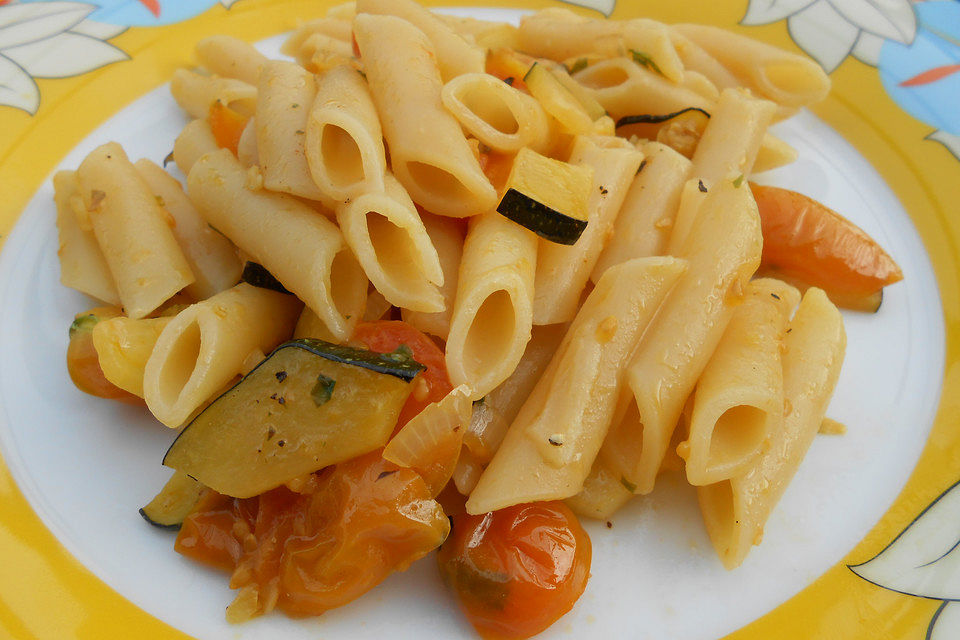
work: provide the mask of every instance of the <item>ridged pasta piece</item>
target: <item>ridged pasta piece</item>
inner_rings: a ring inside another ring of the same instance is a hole
[[[788,52],[779,48],[721,28],[706,25],[680,24],[672,28],[692,41],[720,63],[744,86],[756,94],[789,108],[800,107],[818,102],[827,96],[830,89],[830,79],[815,61],[805,56]]]
[[[551,8],[521,18],[519,33],[521,50],[531,55],[561,61],[597,54],[604,56],[630,56],[633,50],[650,59],[668,80],[674,82],[680,82],[684,75],[683,67],[670,39],[670,32],[666,25],[649,19],[617,20],[589,19],[578,15],[567,9]]]
[[[443,275],[443,285],[439,288],[444,307],[441,312],[428,313],[401,309],[403,320],[422,331],[438,337],[446,341],[449,331],[454,302],[456,294],[459,269],[463,252],[465,233],[464,225],[458,220],[422,213],[421,219],[433,246],[437,252]]]
[[[712,189],[701,209],[698,219],[679,254],[688,260],[690,267],[671,292],[656,320],[652,323],[628,369],[628,381],[636,402],[643,428],[623,428],[623,423],[611,432],[604,444],[604,450],[639,453],[638,457],[621,459],[620,468],[613,467],[643,495],[652,491],[656,477],[684,405],[726,328],[748,281],[760,264],[762,237],[757,207],[746,183],[737,188],[727,181]],[[604,454],[609,464],[616,456]]]
[[[749,284],[743,301],[736,309],[718,345],[699,379],[694,396],[688,436],[677,450],[684,459],[687,478],[690,483],[698,486],[715,483],[742,474],[761,451],[768,438],[781,427],[783,415],[783,392],[780,345],[787,322],[800,300],[800,293],[793,287],[775,279],[757,279]]]
[[[643,158],[643,154],[623,139],[605,136],[581,136],[576,139],[570,158],[570,164],[590,166],[594,174],[588,204],[588,225],[576,243],[567,247],[541,239],[536,270],[534,309],[534,323],[540,325],[571,321],[575,315],[581,294],[594,268]]]
[[[346,341],[359,318],[356,308],[363,309],[368,285],[366,278],[335,224],[308,206],[290,196],[247,188],[247,172],[227,149],[205,155],[195,164],[188,178],[188,194],[205,219],[254,260],[262,265],[319,316],[338,339]]]
[[[456,217],[465,217],[490,211],[496,206],[497,194],[483,172],[458,123],[444,108],[441,101],[442,83],[431,43],[424,34],[407,21],[395,17],[360,13],[354,21],[355,36],[361,52],[370,88],[380,116],[385,138],[390,150],[393,171],[415,202],[435,214]]]
[[[63,285],[77,290],[113,305],[119,304],[120,300],[115,282],[92,229],[83,229],[78,221],[72,202],[79,197],[79,186],[75,171],[59,171],[53,176],[54,194],[57,213],[56,223],[58,231],[58,255],[60,267],[60,280]]]
[[[241,372],[247,356],[254,348],[266,353],[289,337],[302,304],[293,296],[241,283],[235,287],[184,309],[163,329],[145,366],[143,389],[148,408],[159,421],[172,429],[181,426],[197,408]]]
[[[175,221],[172,230],[195,277],[195,282],[185,287],[185,292],[195,300],[202,300],[231,287],[239,281],[242,268],[235,249],[231,242],[211,228],[201,216],[184,192],[180,183],[159,166],[146,159],[141,159],[133,165],[151,190],[163,209],[172,216]]]
[[[220,149],[205,116],[194,120],[185,125],[175,140],[173,150],[174,161],[184,176],[189,175],[190,170],[197,160],[207,153]]]
[[[316,96],[310,109],[306,127],[306,159],[314,182],[330,208],[363,194],[383,191],[386,162],[380,122],[366,83],[358,71],[346,66],[340,66],[326,72],[318,78]]]
[[[712,101],[686,86],[671,82],[656,72],[648,69],[625,57],[620,57],[599,61],[574,74],[573,78],[582,84],[616,121],[627,115],[650,114],[669,114],[691,106],[710,110]]]
[[[550,121],[547,114],[536,99],[518,90],[489,74],[477,73],[458,76],[445,85],[442,92],[443,104],[465,129],[483,143],[496,150],[515,153],[525,146],[541,152],[552,146]]]
[[[185,287],[194,282],[194,276],[171,228],[173,220],[160,206],[150,188],[134,167],[119,144],[111,142],[97,148],[86,157],[77,170],[78,189],[98,243],[115,282],[120,300],[128,316],[134,318],[144,317]]]
[[[534,272],[537,259],[537,237],[530,231],[495,212],[471,218],[464,247],[452,317],[446,345],[446,367],[454,385],[466,384],[470,387],[473,399],[479,399],[495,388],[512,374],[523,354],[530,335],[533,320]]]
[[[603,273],[612,266],[633,258],[665,255],[684,184],[689,178],[691,171],[691,162],[669,147],[656,142],[646,142],[639,147],[644,159],[641,168],[632,182],[614,224],[612,234],[603,249],[591,274],[591,278],[595,283]]]
[[[713,111],[700,139],[693,157],[693,176],[702,180],[708,188],[725,177],[747,176],[751,173],[757,154],[776,109],[774,102],[754,98],[748,91],[741,89],[725,89]]]
[[[624,370],[643,332],[686,267],[686,261],[673,258],[642,258],[623,263],[608,270],[586,300],[547,369],[526,401],[466,504],[467,513],[479,514],[517,504],[541,500],[564,499],[575,495],[581,490],[610,425],[623,384]]]
[[[385,191],[365,193],[336,209],[337,221],[346,242],[356,256],[370,281],[392,305],[428,313],[441,312],[444,308],[444,299],[437,287],[444,283],[444,275],[439,258],[415,206],[400,183],[391,174],[385,174]]]
[[[251,116],[257,108],[257,87],[237,79],[204,75],[185,69],[177,69],[170,80],[170,91],[179,106],[194,119],[206,118],[213,104],[219,102],[245,116]]]
[[[313,200],[322,200],[322,194],[313,180],[305,153],[305,140],[308,117],[316,92],[316,86],[312,74],[292,62],[270,60],[265,63],[261,71],[256,111],[257,145],[258,157],[265,189],[287,193]]]
[[[469,42],[433,13],[413,0],[357,0],[357,13],[362,14],[374,14],[395,16],[407,21],[424,33],[433,45],[441,77],[445,82],[465,73],[478,73],[484,71],[486,56],[485,50]]]
[[[836,385],[845,352],[846,338],[841,315],[822,290],[811,287],[805,294],[784,338],[782,360],[783,372],[784,414],[782,426],[771,434],[769,446],[745,474],[714,484],[698,488],[699,501],[708,533],[721,560],[727,569],[734,569],[741,564],[752,546],[760,542],[766,521],[796,472],[817,433]]]
[[[250,43],[228,35],[213,35],[198,41],[195,47],[195,52],[200,64],[215,75],[240,80],[252,86],[257,86],[260,70],[267,59]]]

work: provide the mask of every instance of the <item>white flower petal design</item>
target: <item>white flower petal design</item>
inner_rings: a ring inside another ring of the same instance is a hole
[[[827,2],[822,1],[811,5],[802,11],[791,16],[787,20],[789,33],[795,42],[821,65],[827,73],[832,72],[849,54],[857,41],[860,30],[846,20]]]
[[[32,115],[36,113],[39,106],[40,98],[38,87],[30,75],[14,62],[0,55],[0,104],[24,110]]]
[[[864,30],[885,38],[908,44],[912,43],[916,32],[916,18],[909,0],[829,0],[831,5],[851,23]]]
[[[761,25],[780,21],[806,8],[818,0],[750,0],[746,14],[740,23],[744,25]]]
[[[885,40],[879,36],[862,30],[858,39],[852,51],[852,55],[862,62],[872,66],[878,66],[881,49]]]
[[[38,2],[40,3],[14,4],[0,7],[0,50],[48,38],[72,28],[98,7],[90,4],[75,2]]]
[[[113,38],[127,30],[127,27],[120,25],[115,25],[89,20],[84,20],[77,24],[70,29],[71,32],[87,36],[101,40],[108,40]]]
[[[608,17],[611,15],[616,4],[616,0],[561,0],[569,4],[579,6],[597,11]]]
[[[960,482],[949,489],[924,510],[890,545],[868,562],[849,567],[857,575],[881,587],[908,595],[945,600],[960,600]]]
[[[960,629],[960,603],[954,602],[944,602],[935,614],[927,630],[926,640],[955,640]]]
[[[927,139],[933,140],[941,143],[960,161],[960,135],[953,134],[940,130],[939,130],[927,136]]]
[[[47,39],[3,50],[3,54],[16,63],[34,77],[49,78],[64,78],[88,72],[114,62],[129,59],[126,53],[109,43],[87,36],[69,32],[65,32]]]
[[[220,0],[221,5],[228,9],[239,0]]]

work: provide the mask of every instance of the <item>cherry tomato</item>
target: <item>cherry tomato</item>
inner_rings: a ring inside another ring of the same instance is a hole
[[[482,515],[457,514],[453,517],[452,532],[438,554],[439,566],[445,580],[457,594],[461,607],[474,627],[484,638],[500,640],[527,638],[544,630],[571,609],[584,590],[589,574],[591,559],[591,540],[568,507],[560,501],[518,505]]]
[[[444,352],[430,337],[404,321],[380,321],[369,323],[359,323],[354,332],[353,339],[365,344],[369,350],[381,353],[389,353],[404,345],[411,350],[413,358],[427,367],[412,384],[425,385],[419,389],[415,388],[400,413],[397,426],[398,430],[431,403],[443,399],[453,388],[446,370]]]
[[[99,359],[93,343],[92,332],[94,327],[100,320],[121,316],[121,310],[117,307],[97,307],[77,315],[70,328],[69,341],[66,358],[68,372],[75,386],[83,392],[99,397],[116,400],[135,405],[144,405],[142,399],[114,385],[106,379],[100,366]]]
[[[211,105],[208,116],[208,121],[217,144],[219,147],[228,149],[236,156],[238,152],[239,142],[243,132],[247,125],[248,119],[218,100]]]

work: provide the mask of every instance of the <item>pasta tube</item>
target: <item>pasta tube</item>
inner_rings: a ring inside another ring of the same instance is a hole
[[[145,366],[161,333],[173,317],[168,317],[133,319],[121,316],[98,322],[91,333],[99,364],[105,378],[114,385],[142,398],[144,394],[143,387]]]
[[[203,75],[184,69],[177,69],[170,80],[170,91],[179,106],[194,119],[206,118],[215,102],[219,102],[245,116],[251,116],[257,107],[257,87],[237,79]]]
[[[449,331],[454,301],[456,296],[458,275],[463,251],[464,237],[463,225],[458,221],[425,213],[421,215],[421,219],[438,256],[443,275],[443,284],[439,288],[443,301],[443,311],[428,313],[401,309],[402,319],[422,331],[438,337],[446,341]]]
[[[350,19],[332,18],[328,17],[311,20],[299,25],[281,47],[281,52],[289,56],[296,58],[303,64],[301,57],[305,45],[313,36],[320,35],[349,45],[352,39],[352,29]]]
[[[181,426],[197,408],[241,372],[247,355],[256,348],[267,353],[289,336],[301,307],[300,302],[293,296],[241,283],[235,287],[184,309],[163,329],[145,366],[143,385],[144,398],[149,409],[160,422],[173,429]]]
[[[358,307],[362,310],[367,291],[367,280],[336,226],[316,211],[294,198],[281,194],[251,190],[246,187],[246,171],[228,150],[221,150],[202,157],[194,166],[188,178],[188,191],[191,199],[208,222],[264,267],[318,315],[337,338],[346,341],[360,317],[354,313]]]
[[[440,74],[445,83],[460,75],[470,73],[483,73],[487,54],[485,50],[469,42],[456,32],[440,18],[413,0],[357,0],[357,13],[375,14],[395,16],[407,21],[422,32],[430,41],[435,52]]]
[[[677,449],[684,461],[688,482],[697,486],[715,483],[742,474],[761,451],[765,441],[781,426],[783,415],[783,392],[780,349],[781,339],[790,316],[800,300],[800,294],[794,287],[774,279],[758,279],[748,285],[745,299],[735,311],[725,332],[697,383],[687,439]]]
[[[669,147],[656,142],[647,142],[640,147],[644,160],[638,173],[632,182],[614,224],[610,239],[603,249],[591,274],[591,279],[595,282],[610,267],[630,259],[665,254],[684,184],[691,174],[691,162]]]
[[[526,146],[541,153],[553,145],[548,115],[536,99],[518,90],[489,74],[477,73],[457,76],[443,87],[442,96],[443,104],[464,128],[484,144],[499,151],[515,153]]]
[[[363,193],[384,192],[384,176],[386,164],[380,121],[365,81],[357,71],[347,66],[340,66],[326,72],[318,79],[316,97],[310,110],[306,128],[306,159],[314,182],[331,208]]]
[[[313,200],[322,200],[322,194],[313,180],[305,153],[305,138],[309,113],[316,91],[313,75],[292,62],[270,60],[263,65],[260,77],[256,110],[257,144],[259,162],[265,188],[272,191],[283,192]]]
[[[593,167],[594,175],[588,205],[588,225],[575,245],[567,246],[541,240],[536,271],[534,310],[534,323],[539,325],[571,321],[576,313],[581,294],[597,261],[643,158],[642,154],[626,141],[615,137],[592,136],[576,138],[570,158],[570,164]]]
[[[707,197],[706,187],[701,188],[699,179],[691,179],[684,184],[681,192],[679,205],[673,223],[666,249],[668,255],[680,255],[693,226],[698,220],[700,209]]]
[[[727,569],[733,569],[741,564],[752,545],[759,542],[767,519],[800,465],[821,424],[837,381],[844,356],[846,339],[841,315],[822,290],[811,287],[804,295],[783,341],[783,370],[784,414],[782,426],[771,434],[769,446],[744,475],[703,487],[698,487],[698,497],[708,533],[721,560]]]
[[[685,70],[699,73],[711,81],[715,87],[721,90],[740,86],[739,82],[735,76],[702,48],[675,29],[670,29],[670,38]]]
[[[444,108],[441,101],[442,84],[431,44],[425,35],[410,23],[395,17],[360,13],[354,23],[355,36],[362,55],[371,91],[380,116],[385,138],[390,150],[393,171],[415,202],[435,214],[456,217],[464,217],[494,210],[498,195],[484,174],[458,123]]]
[[[437,287],[444,283],[444,275],[438,255],[412,201],[398,181],[391,174],[385,174],[385,191],[365,193],[336,209],[337,221],[346,242],[356,256],[370,281],[392,305],[428,313],[439,312],[444,309],[444,299]]]
[[[768,132],[764,137],[756,156],[752,170],[752,173],[758,173],[778,168],[796,161],[798,154],[795,148],[785,141],[775,136]]]
[[[519,33],[517,27],[507,23],[483,20],[460,16],[444,15],[438,15],[440,19],[457,33],[464,37],[469,42],[473,42],[482,47],[489,49],[501,48],[520,49]]]
[[[249,43],[234,37],[225,35],[213,35],[200,40],[195,47],[195,52],[200,64],[217,76],[236,79],[244,82],[251,86],[256,86],[258,82],[260,71],[267,58]]]
[[[642,424],[639,430],[623,423],[611,432],[604,446],[604,459],[642,494],[652,491],[656,476],[685,403],[726,328],[747,282],[760,264],[762,238],[757,208],[746,183],[737,188],[727,181],[712,189],[680,254],[690,262],[690,268],[671,293],[655,322],[650,326],[636,355],[629,366],[628,381],[635,398]],[[627,458],[624,452],[639,452],[639,458]]]
[[[305,306],[299,317],[296,325],[294,329],[293,338],[297,339],[302,338],[311,338],[318,339],[335,344],[339,344],[343,342],[332,334],[325,324],[310,308]]]
[[[212,229],[197,211],[183,190],[179,182],[160,167],[147,159],[140,159],[134,166],[151,190],[163,209],[172,216],[175,221],[172,230],[195,277],[195,282],[185,288],[185,292],[195,300],[202,300],[231,287],[239,281],[242,268],[235,249],[230,241]]]
[[[481,398],[509,377],[516,367],[530,338],[533,316],[534,290],[534,271],[537,260],[537,236],[494,211],[471,219],[464,247],[456,295],[446,347],[446,366],[453,385],[468,384],[473,400]]]
[[[83,229],[80,225],[72,203],[79,195],[79,186],[75,171],[59,171],[54,176],[53,180],[57,213],[56,221],[59,241],[58,252],[62,284],[114,305],[119,304],[120,300],[115,282],[92,229]]]
[[[136,170],[119,144],[110,142],[93,150],[80,165],[76,173],[81,197],[99,245],[115,282],[120,300],[128,316],[132,318],[144,317],[186,286],[194,283],[194,275],[172,231],[170,216],[163,211],[147,184]]]
[[[818,102],[827,96],[830,88],[830,79],[819,65],[808,57],[788,52],[774,46],[719,28],[705,25],[681,24],[672,28],[692,41],[720,63],[737,79],[738,83],[759,95],[786,107],[799,107]]]
[[[177,166],[184,175],[189,175],[190,170],[199,158],[206,154],[219,149],[218,145],[206,117],[189,122],[182,130],[175,140],[173,150],[174,160]]]
[[[587,298],[546,371],[523,406],[493,459],[484,472],[466,504],[467,513],[478,514],[525,502],[569,498],[580,491],[607,432],[619,397],[625,368],[638,341],[663,300],[686,268],[685,261],[673,258],[643,258],[620,264],[607,271]]]

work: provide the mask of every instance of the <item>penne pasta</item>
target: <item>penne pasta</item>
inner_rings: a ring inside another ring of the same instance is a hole
[[[235,287],[185,309],[164,327],[145,366],[143,385],[144,397],[149,409],[160,422],[173,429],[181,426],[197,408],[241,372],[248,354],[255,348],[267,353],[289,336],[302,304],[293,296],[241,283]]]
[[[334,336],[345,342],[361,314],[367,291],[367,282],[362,270],[334,224],[308,206],[287,195],[247,189],[246,171],[228,150],[221,150],[205,156],[194,165],[188,180],[188,191],[191,199],[208,222],[269,271],[290,291],[294,293],[324,321]]]
[[[680,255],[691,230],[698,219],[700,210],[709,193],[705,186],[701,188],[701,182],[697,179],[691,179],[684,184],[681,193],[678,207],[669,236],[669,241],[666,247],[667,255]]]
[[[599,458],[594,464],[579,493],[565,500],[566,504],[579,516],[599,520],[606,520],[629,501],[634,494],[624,485],[620,478],[607,467]]]
[[[58,232],[58,254],[60,265],[60,281],[64,285],[113,305],[120,303],[117,287],[92,228],[82,228],[75,212],[72,202],[79,197],[79,185],[75,171],[59,171],[54,176],[53,181],[57,214],[56,221]]]
[[[501,446],[484,472],[466,504],[467,513],[478,514],[525,502],[569,498],[580,491],[607,432],[619,397],[626,366],[641,336],[662,302],[686,268],[686,261],[673,258],[644,258],[623,263],[608,270],[588,297],[546,370],[510,427]]]
[[[184,176],[189,175],[190,170],[199,158],[208,153],[218,150],[219,148],[208,121],[205,117],[193,120],[186,125],[175,140],[173,151],[174,161]]]
[[[195,278],[194,282],[185,288],[185,292],[195,300],[202,300],[231,287],[239,281],[242,267],[232,243],[209,226],[190,201],[179,182],[160,167],[149,160],[143,159],[134,164],[137,171],[147,184],[161,206],[175,221],[172,231]]]
[[[326,17],[307,21],[299,25],[281,47],[281,53],[297,59],[303,64],[301,57],[305,44],[314,36],[319,35],[349,45],[352,41],[352,30],[351,21],[354,17],[344,18],[328,16]]]
[[[179,106],[194,119],[207,118],[212,104],[219,102],[242,115],[251,116],[257,108],[257,87],[237,79],[204,75],[184,69],[177,69],[170,80],[170,91]]]
[[[701,47],[675,29],[670,28],[670,38],[685,70],[689,72],[696,72],[707,78],[719,90],[739,87],[740,83],[734,75]]]
[[[195,47],[195,53],[201,65],[217,76],[239,80],[244,82],[251,86],[256,86],[258,82],[260,71],[267,59],[249,43],[234,37],[225,35],[213,35],[200,40]]]
[[[99,364],[105,378],[114,385],[139,397],[144,397],[143,384],[146,364],[162,331],[173,317],[132,319],[122,316],[99,321],[91,333]]]
[[[460,123],[464,128],[482,143],[498,151],[515,153],[525,146],[543,153],[553,145],[549,117],[536,99],[518,90],[489,74],[476,73],[458,76],[445,85],[441,95],[444,106]]]
[[[748,285],[744,301],[735,311],[718,345],[699,379],[694,397],[687,439],[676,449],[685,460],[686,477],[691,484],[699,486],[711,484],[742,474],[761,451],[766,441],[781,427],[784,407],[780,349],[782,336],[790,317],[800,300],[800,293],[790,285],[771,279],[757,279]]]
[[[400,183],[391,174],[385,174],[385,191],[365,193],[336,209],[337,221],[346,242],[356,256],[371,282],[390,304],[412,310],[427,313],[441,312],[444,308],[444,298],[438,289],[444,282],[444,275],[437,252],[413,203]]]
[[[247,168],[259,165],[259,158],[257,149],[256,132],[256,118],[250,118],[242,133],[238,142],[237,151],[237,156],[242,165]],[[185,175],[189,174],[188,170]]]
[[[534,272],[537,259],[537,236],[494,211],[471,219],[464,247],[446,347],[446,365],[452,384],[469,386],[472,399],[477,400],[494,389],[511,375],[522,357],[530,336],[533,319],[534,289]]]
[[[424,332],[438,337],[445,341],[448,335],[457,286],[465,236],[464,225],[456,220],[424,213],[421,219],[432,244],[437,253],[443,275],[443,284],[439,288],[443,301],[443,311],[428,313],[401,309],[403,320]]]
[[[588,281],[643,158],[642,154],[626,141],[615,137],[591,136],[576,138],[570,158],[570,164],[587,166],[593,168],[593,178],[588,205],[588,225],[575,245],[567,246],[541,240],[536,271],[534,310],[534,323],[539,325],[571,321],[575,315],[581,293]]]
[[[632,182],[613,226],[613,231],[591,274],[591,278],[595,283],[608,268],[632,258],[665,255],[684,185],[690,176],[691,164],[689,160],[665,145],[655,142],[647,142],[639,147],[644,157],[640,170]]]
[[[721,560],[728,570],[739,566],[752,546],[759,543],[767,519],[800,465],[821,424],[837,381],[844,356],[846,338],[841,315],[822,290],[811,287],[804,296],[784,338],[782,359],[783,373],[784,413],[782,426],[771,434],[769,446],[745,474],[714,484],[698,488],[698,497],[708,533]]]
[[[312,75],[294,63],[274,60],[263,64],[259,82],[256,115],[257,149],[260,169],[263,176],[263,185],[268,190],[287,193],[312,200],[323,200],[323,195],[314,182],[308,164],[304,146],[309,113],[316,93],[316,86]]]
[[[410,23],[395,17],[360,13],[354,23],[355,35],[362,56],[374,101],[380,114],[385,139],[390,149],[392,169],[415,202],[434,214],[463,217],[491,211],[496,205],[497,194],[483,172],[458,123],[444,108],[441,101],[442,83],[431,43],[425,35]]]
[[[117,143],[107,143],[91,152],[77,169],[78,189],[98,243],[115,282],[120,300],[128,317],[143,318],[196,279],[170,227],[176,223],[160,206],[150,189]]]
[[[517,27],[507,23],[483,20],[468,17],[447,15],[437,15],[440,19],[454,31],[469,41],[487,49],[508,48],[519,50],[520,46],[519,33]]]
[[[809,58],[788,52],[771,45],[719,28],[705,25],[681,24],[671,27],[676,31],[696,44],[719,62],[737,79],[738,83],[760,96],[789,108],[801,107],[818,102],[827,96],[830,88],[830,79],[819,65]]]
[[[384,191],[385,155],[379,118],[366,83],[357,71],[347,66],[340,66],[326,72],[318,78],[316,96],[310,109],[306,127],[306,159],[314,182],[324,197],[324,202],[331,208],[366,193]]]
[[[441,77],[445,83],[460,75],[470,73],[483,73],[485,65],[486,51],[465,39],[441,19],[413,0],[357,0],[357,12],[361,14],[371,14],[395,16],[408,22],[425,34],[433,46]]]
[[[752,173],[759,173],[781,167],[794,162],[798,156],[797,150],[788,143],[768,132],[764,137],[756,156],[752,170]]]
[[[306,338],[312,338],[321,340],[335,344],[340,344],[342,341],[332,334],[324,322],[310,308],[305,306],[302,311],[297,321],[293,334],[293,339]]]
[[[684,405],[726,328],[747,282],[760,264],[762,238],[757,207],[746,184],[736,187],[725,181],[710,192],[679,255],[689,260],[690,268],[671,292],[655,322],[650,326],[636,355],[629,366],[628,378],[643,426],[639,429],[622,424],[610,434],[604,446],[604,459],[642,494],[652,491],[656,477]]]

